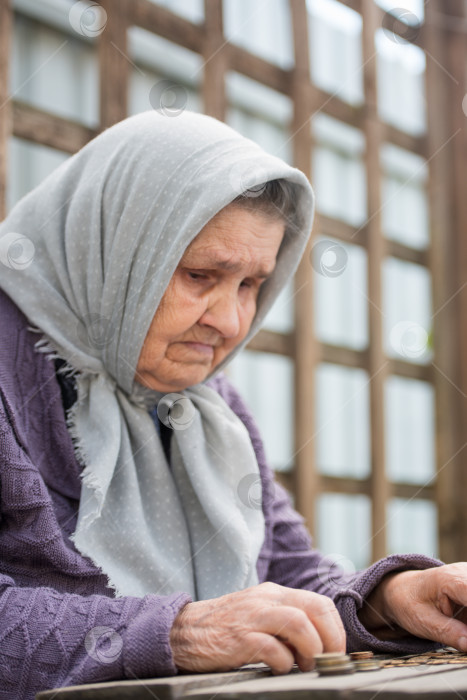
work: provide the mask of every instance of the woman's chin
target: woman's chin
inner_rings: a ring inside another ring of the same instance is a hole
[[[137,377],[137,381],[144,386],[155,391],[167,393],[181,391],[204,381],[212,370],[212,367],[200,367],[195,370],[179,376],[163,378],[157,378],[150,375],[146,375]]]

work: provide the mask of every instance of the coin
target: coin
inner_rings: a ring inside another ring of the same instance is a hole
[[[350,657],[352,661],[367,659],[371,659],[374,658],[374,653],[371,651],[356,651],[350,653]]]
[[[348,663],[343,663],[338,665],[320,668],[318,666],[316,669],[319,675],[332,675],[351,674],[355,673],[355,668],[354,664],[349,661]]]
[[[316,671],[321,675],[326,675],[349,674],[355,672],[354,664],[350,661],[350,657],[344,653],[330,652],[331,653],[315,654],[315,661]]]
[[[353,662],[357,672],[366,671],[373,671],[381,669],[381,663],[374,659],[367,659],[357,660]]]
[[[315,654],[314,658],[316,662],[320,663],[323,661],[336,659],[349,658],[346,653],[340,652],[327,652],[323,653]]]

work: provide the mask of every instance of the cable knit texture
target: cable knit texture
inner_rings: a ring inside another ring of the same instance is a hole
[[[70,539],[76,525],[80,490],[80,470],[66,424],[60,387],[55,374],[54,363],[33,349],[38,336],[29,330],[27,320],[7,296],[0,292],[0,314],[2,333],[0,357],[0,700],[31,700],[39,690],[106,680],[171,675],[176,674],[168,638],[176,614],[191,599],[182,591],[166,596],[148,595],[143,598],[115,597],[100,569],[78,553]],[[361,626],[356,614],[364,599],[388,571],[436,566],[439,562],[420,555],[392,556],[355,575],[337,579],[325,558],[313,548],[309,536],[283,489],[273,482],[257,428],[242,400],[222,374],[209,382],[247,426],[258,461],[262,482],[266,536],[257,564],[259,580],[324,593],[334,599],[346,626],[349,649],[371,648],[380,651],[420,651],[434,645],[411,637],[400,644],[378,641]]]

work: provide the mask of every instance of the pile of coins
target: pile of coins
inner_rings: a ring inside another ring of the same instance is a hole
[[[429,665],[454,664],[467,664],[467,654],[453,649],[445,649],[433,652],[426,652],[422,654],[401,657],[383,660],[381,663],[382,667],[387,668],[406,666],[416,666],[424,664]]]
[[[321,675],[328,675],[349,674],[355,672],[355,667],[347,654],[343,653],[333,652],[317,654],[314,656],[315,661],[315,670]]]
[[[407,666],[452,664],[458,664],[467,665],[467,654],[451,648],[445,648],[437,651],[398,657],[388,658],[381,660],[376,659],[372,651],[361,651],[353,652],[348,655],[344,653],[325,653],[315,655],[315,670],[321,675],[331,675],[346,674],[363,671],[373,671],[383,668],[389,668]]]
[[[381,663],[374,658],[373,652],[369,651],[359,651],[357,652],[352,652],[350,655],[350,659],[354,664],[356,671],[373,671],[377,670],[381,668]]]

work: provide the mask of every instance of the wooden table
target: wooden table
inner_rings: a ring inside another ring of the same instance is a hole
[[[447,665],[386,668],[370,672],[360,672],[350,675],[319,677],[316,672],[305,673],[293,672],[285,676],[272,676],[266,667],[251,667],[233,672],[190,675],[155,679],[122,681],[71,687],[38,693],[35,700],[177,700],[184,697],[193,700],[371,700],[401,700],[405,697],[434,699],[449,698],[467,699],[467,662],[466,665]]]

